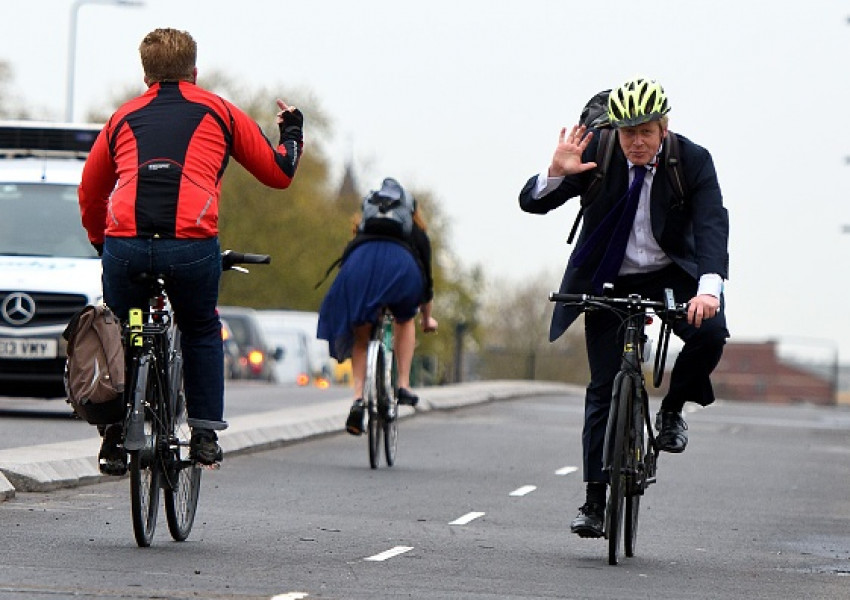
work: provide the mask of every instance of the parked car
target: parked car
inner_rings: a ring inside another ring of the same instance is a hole
[[[94,125],[0,121],[0,387],[5,395],[38,395],[47,397],[64,395],[63,378],[67,344],[61,335],[73,315],[88,304],[96,304],[102,301],[101,264],[81,224],[77,193],[85,159],[101,127]]]
[[[226,379],[237,379],[244,378],[244,368],[240,361],[240,353],[239,346],[226,319],[221,318],[222,332],[222,340],[224,352],[224,374]]]
[[[230,306],[220,306],[218,310],[220,315],[226,322],[239,348],[239,368],[234,371],[238,378],[271,381],[275,381],[274,361],[282,357],[283,352],[281,348],[271,346],[267,341],[257,316],[257,311],[251,308]]]

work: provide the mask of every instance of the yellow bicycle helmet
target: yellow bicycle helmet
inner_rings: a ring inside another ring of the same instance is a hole
[[[660,120],[671,109],[663,88],[657,81],[640,77],[636,77],[629,80],[611,92],[608,99],[608,114],[611,125],[616,128],[640,125],[647,122]]]

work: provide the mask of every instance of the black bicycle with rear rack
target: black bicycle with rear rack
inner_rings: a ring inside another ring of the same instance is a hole
[[[660,387],[663,377],[673,320],[686,317],[688,304],[676,304],[672,290],[666,289],[664,301],[652,301],[633,294],[624,298],[578,294],[550,293],[550,300],[579,307],[584,311],[603,309],[610,311],[620,318],[624,334],[621,368],[615,377],[603,451],[603,469],[609,473],[609,496],[606,508],[604,533],[608,543],[608,563],[615,566],[619,560],[620,542],[623,537],[625,556],[632,557],[636,548],[640,499],[649,485],[655,483],[659,451],[650,420],[648,396],[641,366],[648,356],[646,327],[651,321],[650,310],[661,318],[661,327],[653,374],[653,386]]]
[[[124,424],[124,447],[129,455],[132,521],[137,545],[148,547],[154,536],[159,510],[159,490],[163,489],[168,527],[173,540],[182,541],[188,537],[194,522],[200,490],[201,466],[189,458],[190,431],[183,385],[183,365],[179,330],[176,325],[166,293],[164,275],[146,272],[136,280],[150,285],[149,306],[144,308],[132,308],[125,326],[126,390],[127,413]],[[248,272],[239,264],[269,264],[270,256],[226,251],[222,253],[222,269]]]

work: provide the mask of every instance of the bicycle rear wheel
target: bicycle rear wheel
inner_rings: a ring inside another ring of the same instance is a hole
[[[386,354],[382,352],[381,371],[383,375],[381,388],[383,392],[384,414],[392,415],[391,420],[383,419],[384,448],[387,465],[391,467],[395,464],[398,438],[398,406],[396,392],[397,388],[395,378],[396,371],[393,359],[388,359]]]
[[[172,395],[170,412],[173,417],[166,474],[165,496],[165,505],[167,521],[170,534],[175,541],[184,541],[191,531],[195,517],[199,495],[202,469],[188,459],[188,446],[191,435],[185,403],[183,385],[182,360],[179,353],[172,362],[170,374],[171,389],[177,391]]]
[[[627,557],[633,557],[636,546],[637,538],[640,503],[641,496],[646,486],[647,473],[645,467],[647,447],[646,424],[645,412],[647,407],[643,391],[639,397],[635,397],[633,409],[633,434],[630,438],[629,467],[631,483],[625,502],[624,550]]]
[[[155,376],[151,372],[150,361],[142,359],[139,364],[134,394],[141,395],[140,399],[144,408],[144,444],[141,449],[130,451],[130,465],[131,510],[135,539],[140,548],[150,546],[156,528],[159,505],[159,492],[161,485],[161,462],[157,456],[159,443],[159,437],[156,425],[158,417],[152,412],[158,404]]]
[[[380,370],[379,365],[382,355],[382,349],[378,341],[373,340],[369,344],[367,352],[367,365],[364,383],[364,400],[367,412],[367,424],[369,447],[370,468],[375,469],[380,465],[381,436],[383,428],[382,421],[378,413],[378,397],[380,386]]]
[[[621,538],[623,530],[624,504],[627,482],[625,471],[628,465],[627,453],[628,449],[627,440],[629,416],[628,411],[629,399],[633,391],[633,381],[629,376],[618,377],[619,384],[615,389],[612,401],[616,403],[616,419],[609,444],[610,459],[609,482],[609,495],[606,519],[606,532],[608,540],[608,561],[610,565],[618,565]]]

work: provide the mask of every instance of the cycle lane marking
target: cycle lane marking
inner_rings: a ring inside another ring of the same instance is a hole
[[[399,555],[407,552],[413,549],[413,547],[403,546],[397,546],[395,547],[375,555],[368,557],[364,558],[364,560],[369,561],[384,561]]]
[[[525,485],[510,492],[509,496],[519,497],[524,496],[537,489],[537,486],[531,485]]]
[[[572,473],[577,471],[579,467],[573,466],[565,466],[555,471],[555,475],[564,476]]]
[[[449,525],[465,525],[476,519],[481,517],[486,514],[483,512],[470,512],[450,522]]]

